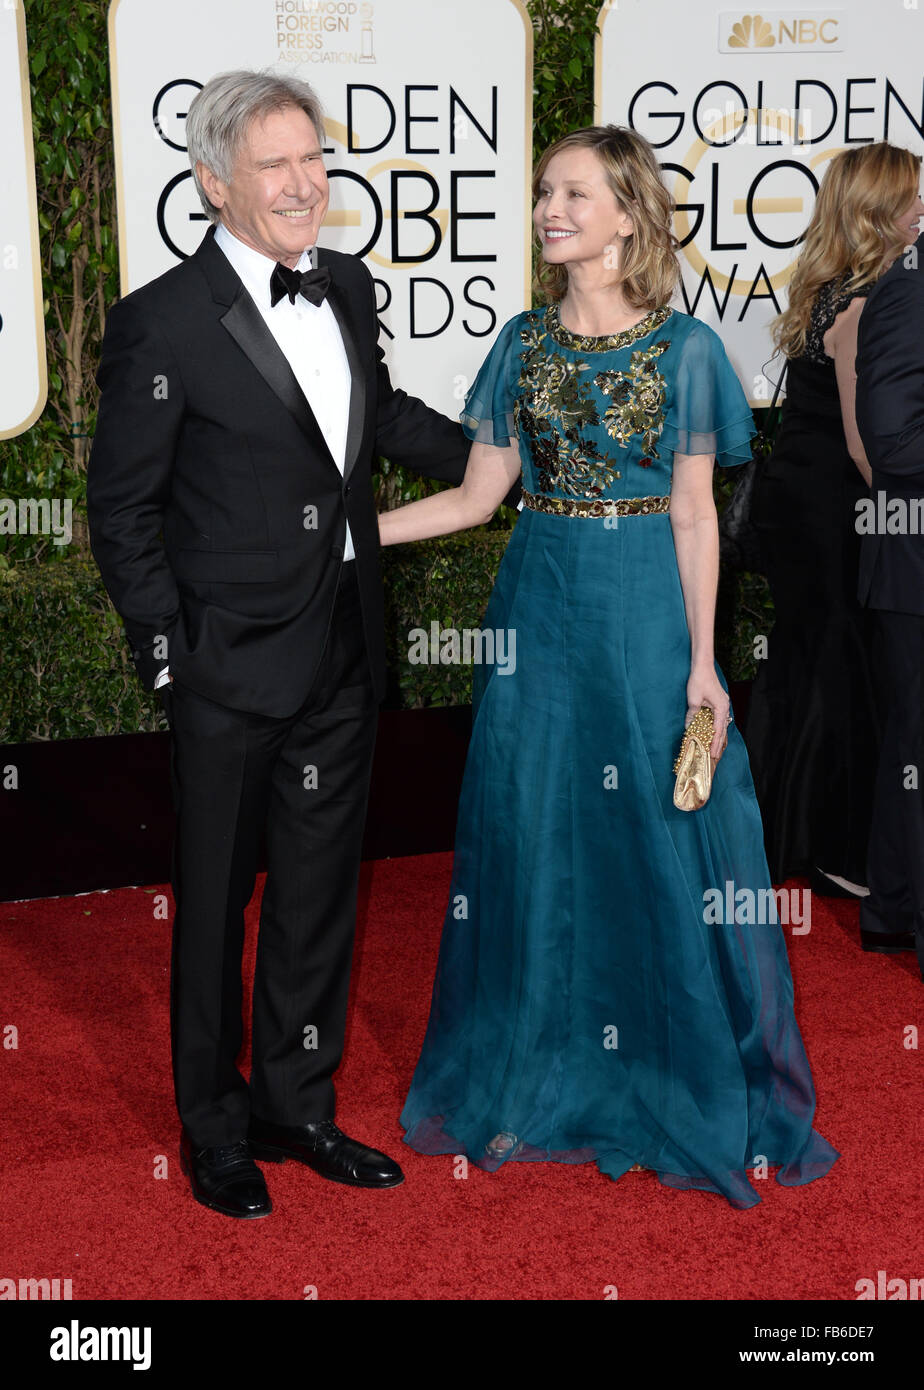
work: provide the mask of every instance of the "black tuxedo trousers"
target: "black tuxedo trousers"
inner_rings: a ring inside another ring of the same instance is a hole
[[[874,615],[876,624],[874,657],[880,684],[879,699],[886,720],[877,774],[867,866],[868,895],[860,905],[860,926],[871,935],[913,933],[922,977],[924,973],[924,757],[924,615],[878,610]]]
[[[362,839],[377,721],[377,706],[364,642],[355,561],[343,565],[326,644],[313,684],[299,710],[285,718],[239,711],[217,704],[174,681],[163,698],[171,726],[173,791],[177,820],[172,874],[175,900],[171,986],[171,1026],[175,1095],[180,1116],[195,1148],[232,1143],[245,1135],[250,1115],[290,1126],[335,1116],[333,1075],[342,1058]],[[252,1013],[253,1068],[249,1087],[235,1064],[242,1046],[242,958],[245,907],[253,895],[262,827],[266,827],[267,873],[259,926]]]

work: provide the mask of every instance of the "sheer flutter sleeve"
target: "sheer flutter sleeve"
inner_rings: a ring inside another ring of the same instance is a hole
[[[713,329],[699,319],[695,321],[682,347],[672,398],[660,438],[676,454],[714,454],[719,465],[725,467],[740,465],[752,458],[751,439],[756,432],[752,412],[738,378],[727,356],[721,340]]]
[[[514,415],[514,388],[520,364],[517,348],[521,347],[518,329],[523,315],[518,315],[505,324],[484,361],[465,399],[465,404],[460,416],[463,431],[470,440],[504,447],[516,438]]]

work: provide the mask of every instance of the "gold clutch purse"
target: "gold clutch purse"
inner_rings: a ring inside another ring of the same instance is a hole
[[[715,763],[709,751],[714,735],[714,716],[711,707],[703,705],[686,728],[678,755],[672,768],[676,776],[673,803],[679,810],[694,811],[705,805],[710,795]],[[727,743],[727,734],[723,746],[723,751]]]

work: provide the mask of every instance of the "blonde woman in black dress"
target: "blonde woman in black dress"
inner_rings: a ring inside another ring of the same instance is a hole
[[[857,328],[868,291],[916,235],[914,227],[924,208],[918,193],[921,157],[884,142],[836,154],[825,173],[789,289],[788,308],[774,322],[775,340],[788,360],[781,428],[754,497],[751,516],[762,535],[765,563],[775,611],[767,661],[760,662],[747,723],[747,745],[763,818],[770,875],[777,884],[793,874],[810,875],[814,889],[833,896],[863,896],[879,728],[866,613],[857,600],[859,546],[856,503],[868,494],[870,470],[856,424],[854,409]]]

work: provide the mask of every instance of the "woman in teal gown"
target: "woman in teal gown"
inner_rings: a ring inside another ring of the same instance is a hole
[[[707,804],[694,813],[675,809],[673,765],[685,725],[702,702],[713,706],[718,753],[729,710],[726,684],[711,652],[718,553],[711,465],[739,465],[750,456],[752,413],[716,332],[666,303],[677,273],[668,199],[651,146],[632,132],[609,126],[576,133],[547,152],[536,169],[536,226],[563,293],[547,307],[518,314],[503,327],[466,400],[463,425],[474,444],[464,485],[380,517],[383,544],[422,537],[484,522],[522,468],[524,504],[501,563],[481,631],[504,634],[504,661],[474,667],[472,735],[459,806],[453,873],[427,1030],[401,1118],[407,1144],[423,1154],[463,1154],[486,1171],[511,1161],[592,1162],[614,1180],[636,1167],[654,1170],[664,1185],[721,1193],[739,1209],[760,1201],[747,1169],[795,1186],[825,1174],[839,1155],[812,1127],[816,1093],[797,1024],[786,944],[772,904],[761,822],[743,742],[732,720]],[[620,276],[614,284],[612,247],[618,247]]]

